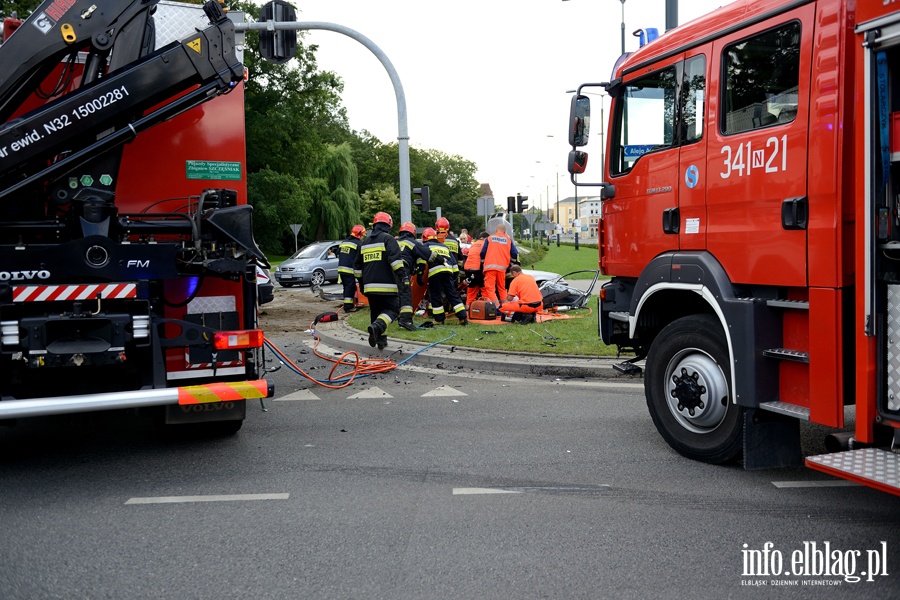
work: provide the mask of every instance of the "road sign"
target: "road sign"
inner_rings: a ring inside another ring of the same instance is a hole
[[[290,224],[290,227],[295,237],[295,253],[298,249],[298,234],[302,227],[302,224]]]
[[[477,216],[489,216],[493,214],[494,210],[494,199],[491,197],[478,197],[477,200]]]

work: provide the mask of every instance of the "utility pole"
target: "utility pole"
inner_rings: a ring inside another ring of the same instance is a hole
[[[409,143],[407,109],[405,94],[399,76],[387,55],[367,37],[354,30],[339,24],[324,22],[265,21],[258,23],[235,23],[235,31],[271,31],[327,30],[347,36],[362,44],[379,60],[386,71],[393,85],[397,104],[398,130],[399,174],[401,222],[411,221],[411,191],[409,157]]]
[[[666,32],[678,26],[678,0],[666,0],[666,15],[665,24]]]

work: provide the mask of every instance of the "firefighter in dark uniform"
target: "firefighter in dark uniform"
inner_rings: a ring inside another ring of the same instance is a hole
[[[349,237],[342,242],[339,247],[339,254],[338,273],[343,289],[343,310],[348,313],[355,310],[355,302],[357,287],[357,281],[354,272],[355,261],[361,244],[361,240],[366,234],[365,228],[361,225],[355,225],[352,229]]]
[[[401,256],[410,279],[413,274],[419,274],[424,272],[430,254],[422,242],[415,238],[415,225],[410,222],[404,222],[400,228],[400,233],[397,240],[401,250]],[[399,295],[400,305],[398,324],[405,329],[412,331],[417,330],[412,320],[414,309],[412,305],[412,289],[408,286],[401,286]]]
[[[428,261],[428,291],[433,317],[439,323],[443,323],[445,319],[445,310],[442,298],[442,294],[446,297],[453,312],[459,320],[460,325],[467,325],[467,315],[465,306],[461,300],[457,289],[458,265],[455,257],[446,246],[439,241],[438,236],[434,229],[428,228],[423,231],[422,239],[430,254]]]
[[[436,232],[439,241],[447,247],[450,252],[456,259],[458,265],[463,265],[465,261],[465,256],[463,255],[459,239],[450,232],[450,224],[448,219],[442,217],[436,220],[435,227]]]
[[[371,319],[371,323],[367,330],[369,334],[368,342],[370,346],[384,349],[387,345],[387,338],[384,334],[392,321],[396,320],[399,314],[399,292],[401,287],[410,287],[409,277],[402,260],[397,240],[390,233],[392,218],[387,212],[377,212],[374,218],[371,232],[362,242],[354,267],[356,277],[362,281],[362,291],[369,301]]]

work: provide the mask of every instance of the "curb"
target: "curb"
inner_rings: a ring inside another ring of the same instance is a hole
[[[594,358],[572,355],[549,355],[537,353],[494,351],[439,345],[423,350],[428,344],[389,337],[389,347],[382,351],[369,346],[367,334],[351,327],[344,320],[334,323],[320,323],[316,328],[316,332],[325,344],[338,348],[355,351],[362,356],[381,357],[389,356],[398,362],[415,355],[413,362],[443,369],[485,371],[501,373],[572,378],[591,378],[633,380],[637,381],[641,378],[627,376],[615,371],[612,365],[623,360],[612,358]]]

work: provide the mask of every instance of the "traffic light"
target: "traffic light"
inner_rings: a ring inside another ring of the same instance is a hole
[[[507,198],[507,212],[511,214],[515,212],[516,207],[515,202],[515,197],[511,196],[510,196],[508,197]]]
[[[296,53],[297,39],[296,30],[274,30],[260,31],[259,47],[262,57],[266,60],[275,64],[283,64],[291,60]],[[294,7],[287,3],[280,0],[276,0],[267,3],[260,9],[260,21],[289,22],[297,21]]]
[[[428,212],[430,209],[430,193],[428,184],[423,184],[422,187],[413,189],[413,193],[418,197],[414,200],[414,204],[420,207],[421,212]]]
[[[517,207],[517,213],[523,214],[529,209],[528,202],[528,196],[516,195]]]

